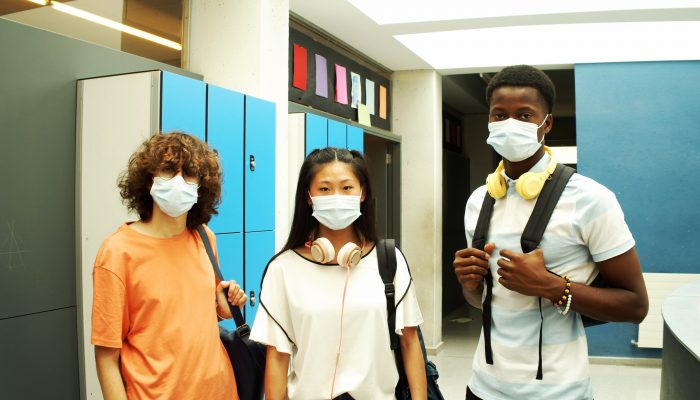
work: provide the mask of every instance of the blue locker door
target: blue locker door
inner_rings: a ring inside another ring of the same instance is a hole
[[[261,284],[262,275],[268,262],[274,254],[274,231],[264,231],[260,232],[245,233],[245,287],[249,300],[246,306],[246,320],[250,326],[254,321],[255,315],[259,307],[259,295]]]
[[[328,120],[328,147],[346,148],[347,146],[346,129],[347,125],[343,123],[332,120]]]
[[[222,201],[218,209],[219,214],[214,216],[208,226],[216,233],[243,232],[243,144],[244,98],[242,94],[214,86],[208,84],[207,95],[207,141],[218,153],[223,172]]]
[[[244,289],[243,247],[243,233],[237,233],[235,234],[220,234],[216,235],[216,239],[219,263],[222,274],[225,280],[235,280]],[[234,320],[230,319],[225,321],[221,321],[220,325],[230,329],[235,329],[235,325]]]
[[[245,179],[245,232],[256,231],[268,231],[274,229],[275,217],[275,104],[249,96],[245,96],[245,155],[244,159]]]
[[[194,79],[163,71],[161,85],[161,130],[165,131],[180,130],[198,137],[203,141],[205,140],[206,87],[205,83]]]
[[[347,128],[347,148],[351,150],[356,150],[360,152],[360,153],[364,153],[364,132],[362,128],[357,127],[348,125]]]
[[[305,156],[308,156],[313,150],[328,147],[328,121],[326,118],[312,114],[307,113],[305,120],[306,129],[305,136]]]

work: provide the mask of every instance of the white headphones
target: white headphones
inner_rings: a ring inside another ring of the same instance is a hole
[[[332,261],[335,257],[335,250],[331,242],[327,238],[321,237],[314,240],[311,244],[310,249],[312,257],[315,261],[326,264]],[[339,249],[337,260],[339,265],[346,268],[354,267],[358,264],[362,256],[362,251],[361,247],[354,243],[348,242]]]

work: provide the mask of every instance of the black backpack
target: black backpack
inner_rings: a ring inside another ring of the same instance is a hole
[[[524,253],[531,252],[538,247],[554,210],[568,181],[576,171],[572,168],[558,163],[551,177],[545,183],[538,197],[534,208],[521,237],[521,246]],[[485,244],[495,199],[486,193],[478,218],[471,246],[483,251]],[[486,289],[486,294],[483,304],[483,327],[485,343],[485,351],[487,364],[493,364],[490,329],[491,331],[491,308],[493,279],[490,269],[485,277]],[[542,380],[542,325],[540,326],[539,357],[537,379]],[[585,315],[581,315],[584,327],[603,324],[608,322],[593,319]],[[610,287],[600,273],[590,285],[596,287]],[[542,309],[540,298],[540,314]]]
[[[397,400],[407,400],[411,398],[407,379],[403,365],[403,360],[398,336],[395,332],[395,314],[396,316],[394,279],[397,267],[395,247],[395,243],[394,239],[380,239],[376,245],[379,270],[385,289],[385,293],[387,305],[387,324],[390,336],[391,348],[394,352],[399,378],[395,393]],[[425,364],[428,400],[445,400],[436,382],[439,376],[435,364],[427,359],[427,355],[422,334],[420,327],[417,327],[417,331]]]

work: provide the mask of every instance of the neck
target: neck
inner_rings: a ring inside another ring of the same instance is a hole
[[[154,203],[152,216],[150,220],[145,222],[141,221],[142,226],[147,232],[153,236],[164,238],[168,238],[176,236],[182,233],[186,229],[187,213],[175,218],[166,214]]]
[[[504,165],[504,169],[508,177],[514,180],[516,180],[523,174],[527,172],[541,159],[545,152],[543,145],[532,156],[524,160],[517,162],[513,162],[503,159]]]
[[[362,244],[359,236],[354,228],[352,224],[345,229],[339,230],[332,230],[322,225],[319,225],[319,236],[327,238],[333,245],[337,252],[344,244],[350,242],[356,243],[358,246],[362,246]]]

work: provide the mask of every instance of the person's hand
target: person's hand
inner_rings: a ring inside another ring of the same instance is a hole
[[[500,251],[501,258],[497,260],[498,267],[499,283],[508,289],[515,291],[524,295],[550,298],[554,297],[563,292],[564,279],[548,272],[545,265],[543,251],[538,248],[529,253],[520,253],[505,249]]]
[[[496,246],[495,243],[489,243],[484,246],[484,251],[474,248],[470,248],[459,250],[455,253],[455,258],[453,262],[455,274],[460,284],[464,289],[471,290],[477,289],[483,280],[489,269],[489,265],[488,261],[492,253]]]
[[[217,314],[225,319],[230,319],[232,315],[227,302],[234,306],[237,306],[242,309],[248,299],[245,293],[237,283],[233,280],[229,281],[221,281],[217,286],[216,290],[217,310]],[[228,289],[228,299],[224,292],[224,289]]]

